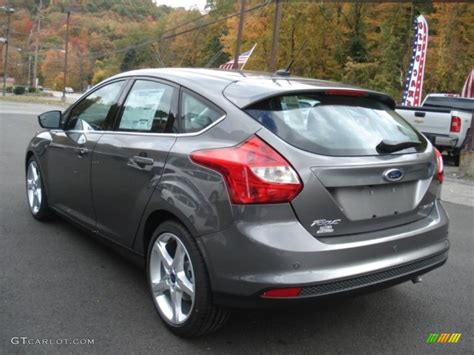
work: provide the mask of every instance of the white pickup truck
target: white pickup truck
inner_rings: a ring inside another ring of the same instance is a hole
[[[420,107],[415,107],[397,106],[396,111],[417,129],[425,135],[439,150],[448,152],[453,158],[455,165],[459,166],[460,154],[461,150],[464,146],[471,131],[470,131],[472,119],[474,112],[474,99],[462,98],[449,94],[428,94]]]

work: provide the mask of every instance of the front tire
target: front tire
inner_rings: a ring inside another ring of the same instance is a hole
[[[28,161],[26,167],[26,188],[27,200],[31,213],[35,219],[40,220],[44,220],[48,219],[49,215],[49,209],[46,195],[43,182],[42,175],[40,170],[39,165],[34,156],[32,156]]]
[[[205,263],[193,238],[184,226],[174,221],[166,221],[159,226],[154,233],[148,249],[147,270],[149,286],[155,307],[160,317],[168,329],[178,336],[187,337],[194,337],[215,331],[222,327],[228,318],[228,311],[212,305],[212,295]]]

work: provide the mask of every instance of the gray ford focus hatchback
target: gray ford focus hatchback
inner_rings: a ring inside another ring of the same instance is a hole
[[[28,146],[25,159],[27,200],[33,217],[42,221],[54,212],[145,261],[150,291],[156,310],[166,326],[179,336],[195,336],[214,331],[226,322],[229,308],[281,306],[389,286],[408,280],[419,281],[421,275],[445,263],[448,255],[448,218],[439,200],[443,174],[443,158],[429,141],[395,112],[393,99],[384,94],[325,81],[258,73],[201,69],[149,69],[123,73],[101,82],[63,112],[51,111],[38,116],[43,129],[35,135]]]

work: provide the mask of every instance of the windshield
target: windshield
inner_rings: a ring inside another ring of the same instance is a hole
[[[469,112],[474,111],[474,99],[458,98],[449,97],[435,96],[428,96],[423,105],[425,107],[444,107],[462,110],[469,111]]]
[[[324,155],[345,156],[380,155],[376,148],[383,140],[395,143],[421,143],[414,147],[410,147],[396,152],[395,154],[412,153],[423,151],[426,147],[426,140],[400,116],[385,105],[374,99],[362,97],[337,96],[320,94],[306,95],[290,95],[271,98],[255,104],[246,109],[246,112],[278,136],[289,143],[301,149],[311,152]]]

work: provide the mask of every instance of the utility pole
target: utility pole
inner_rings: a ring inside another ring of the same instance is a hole
[[[31,86],[32,88],[31,79],[31,65],[32,57],[31,52],[29,52],[28,57],[28,79],[27,81],[29,89]]]
[[[42,0],[40,0],[38,5],[37,32],[35,40],[35,54],[34,58],[33,77],[33,86],[36,90],[37,88],[37,69],[38,63],[39,43],[39,39],[41,23]]]
[[[68,8],[67,13],[67,20],[66,37],[65,42],[66,40],[65,49],[64,72],[63,92],[62,96],[62,100],[65,101],[66,99],[66,95],[67,75],[68,51],[69,33],[70,19],[71,12]]]
[[[241,0],[239,23],[237,36],[236,47],[234,57],[233,69],[238,69],[238,60],[240,53],[243,26],[244,18],[245,6],[246,0]]]
[[[83,78],[82,80],[83,74],[83,57],[82,50],[80,50],[79,53],[79,61],[80,59],[79,66],[79,80],[80,92],[83,92]]]
[[[27,85],[29,89],[32,85],[31,84],[31,62],[32,58],[31,49],[31,42],[33,34],[33,29],[31,29],[29,34],[27,43],[28,57],[28,68]]]
[[[14,8],[10,8],[3,6],[0,9],[1,10],[7,14],[7,23],[6,32],[5,51],[4,68],[3,87],[3,91],[2,95],[6,97],[6,83],[7,79],[8,59],[9,40],[10,32],[10,26],[11,14],[15,12]]]
[[[279,42],[279,36],[281,19],[282,11],[282,4],[281,0],[275,0],[275,14],[273,26],[272,42],[271,55],[269,63],[269,72],[275,72],[276,68],[276,61],[277,53]]]

